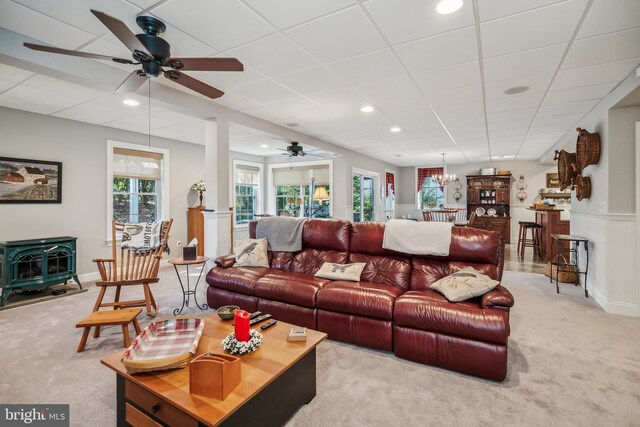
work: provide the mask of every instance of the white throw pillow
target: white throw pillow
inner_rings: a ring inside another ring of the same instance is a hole
[[[355,281],[354,282],[360,281],[360,277],[366,263],[360,263],[342,264],[325,262],[320,269],[316,272],[315,277],[325,278],[335,280]]]
[[[235,266],[258,267],[269,267],[269,264],[267,248],[268,246],[266,237],[262,239],[251,239],[241,240],[234,243],[234,252],[236,260]]]
[[[435,282],[430,288],[442,293],[450,302],[457,302],[466,300],[478,296],[482,295],[496,287],[500,282],[492,279],[471,267],[465,267],[464,269],[445,277]]]

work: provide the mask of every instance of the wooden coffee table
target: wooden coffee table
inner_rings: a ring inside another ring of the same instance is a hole
[[[241,382],[224,401],[189,393],[189,368],[146,374],[129,375],[121,361],[122,351],[101,360],[103,364],[114,370],[117,375],[117,426],[136,425],[208,426],[237,426],[241,425],[270,426],[281,426],[302,405],[311,401],[316,395],[316,346],[328,335],[307,329],[307,342],[287,342],[288,330],[295,325],[280,322],[263,332],[264,338],[261,347],[255,352],[242,356]],[[196,353],[224,353],[220,342],[234,329],[230,321],[222,321],[214,314],[205,318],[205,327]]]

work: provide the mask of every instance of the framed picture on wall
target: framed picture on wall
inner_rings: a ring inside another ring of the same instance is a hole
[[[62,163],[49,161],[0,157],[0,203],[62,203]]]
[[[546,188],[560,188],[560,184],[559,177],[558,173],[547,173],[546,176]]]

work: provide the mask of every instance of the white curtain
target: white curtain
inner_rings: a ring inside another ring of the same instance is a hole
[[[260,181],[259,172],[259,168],[250,166],[242,165],[236,165],[236,185],[259,185]]]

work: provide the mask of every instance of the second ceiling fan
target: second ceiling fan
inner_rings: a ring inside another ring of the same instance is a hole
[[[110,60],[121,64],[142,65],[141,69],[133,71],[116,90],[116,92],[131,92],[136,90],[151,77],[156,77],[162,74],[168,79],[212,99],[220,98],[224,92],[177,70],[192,71],[244,71],[243,64],[235,58],[172,58],[170,52],[170,44],[158,35],[166,30],[166,25],[157,18],[150,16],[138,16],[135,21],[144,33],[135,35],[123,21],[101,12],[92,9],[91,12],[131,51],[133,60],[71,50],[29,43],[23,43],[26,47],[35,50],[54,53],[103,60]]]

